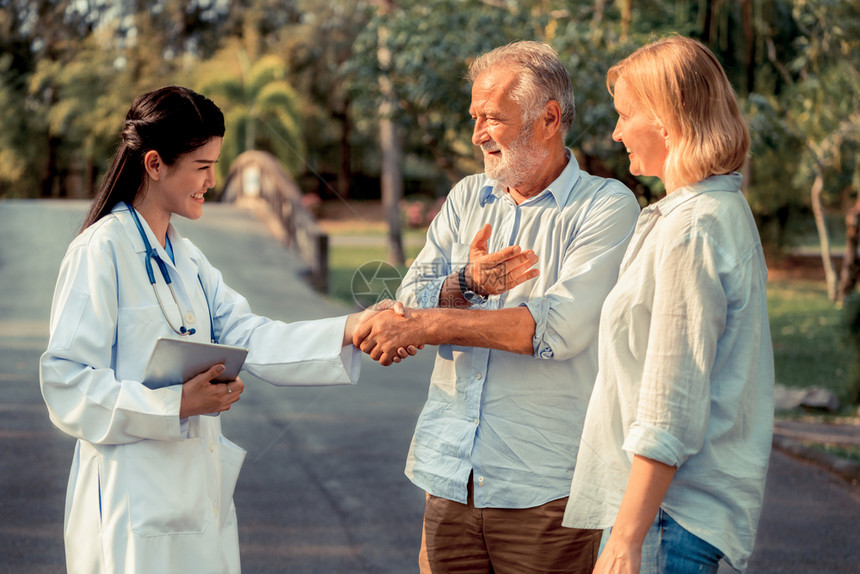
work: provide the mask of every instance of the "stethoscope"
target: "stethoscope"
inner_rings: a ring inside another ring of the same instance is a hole
[[[174,290],[167,266],[150,243],[136,211],[130,204],[126,203],[146,248],[145,267],[150,282],[163,315],[168,324],[175,333],[181,336],[189,336],[197,333],[195,328],[188,329],[184,323],[182,309]],[[156,281],[152,262],[153,258],[156,263],[165,282],[169,289],[179,314],[180,324],[178,330],[174,325],[166,312],[156,285]],[[214,326],[212,322],[211,310],[209,310],[211,341],[217,343],[214,334]],[[203,288],[202,282],[198,274],[198,280]],[[207,299],[207,309],[209,304]]]

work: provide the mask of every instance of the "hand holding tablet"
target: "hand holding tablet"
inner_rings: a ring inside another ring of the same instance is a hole
[[[218,363],[222,363],[226,366],[224,372],[211,382],[228,382],[236,379],[248,354],[248,349],[234,346],[189,341],[179,339],[159,338],[157,341],[144,373],[143,384],[152,389],[183,383]]]

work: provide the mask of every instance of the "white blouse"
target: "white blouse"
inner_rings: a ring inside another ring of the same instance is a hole
[[[766,301],[767,271],[759,236],[747,202],[740,191],[741,175],[716,176],[680,189],[643,210],[621,266],[619,280],[603,305],[599,331],[599,373],[588,409],[564,524],[576,528],[606,528],[614,523],[627,483],[633,457],[637,454],[678,468],[661,506],[681,526],[724,552],[729,563],[742,571],[751,553],[762,502],[772,437],[774,368]]]

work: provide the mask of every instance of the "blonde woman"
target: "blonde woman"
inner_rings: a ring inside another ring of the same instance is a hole
[[[595,568],[595,573],[660,573],[716,572],[721,558],[743,571],[752,549],[762,501],[771,442],[773,414],[773,361],[765,294],[767,272],[761,244],[750,209],[740,189],[740,170],[749,147],[749,134],[730,83],[714,55],[701,42],[673,36],[645,46],[611,68],[606,78],[619,118],[612,138],[626,146],[633,175],[658,176],[665,184],[667,196],[643,210],[621,266],[619,279],[602,308],[599,335],[599,374],[588,409],[564,524],[573,528],[613,528]]]

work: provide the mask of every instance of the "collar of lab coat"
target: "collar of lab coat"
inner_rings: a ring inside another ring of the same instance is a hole
[[[140,217],[141,224],[151,244],[170,271],[176,295],[184,309],[192,308],[199,317],[207,317],[209,313],[209,304],[205,300],[206,294],[200,274],[200,262],[196,254],[196,250],[190,246],[173,226],[169,224],[167,234],[173,245],[175,264],[157,240],[153,232],[144,218]],[[121,224],[128,237],[135,252],[140,255],[142,260],[145,258],[146,247],[128,208],[123,202],[114,207],[111,213]],[[153,268],[157,284],[164,286],[163,279],[154,261]],[[202,323],[194,326],[199,329]]]
[[[146,247],[128,207],[124,202],[120,202],[113,208],[111,213],[121,222],[131,241],[136,253],[146,253]],[[176,267],[170,257],[157,239],[146,220],[138,214],[141,225],[151,245],[165,264],[175,269]],[[168,225],[167,235],[171,242],[174,250],[174,256],[178,262],[185,249],[184,240],[172,224]]]

